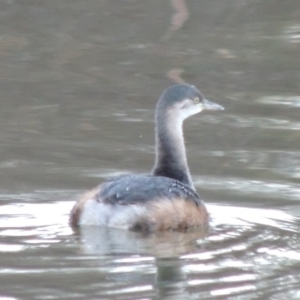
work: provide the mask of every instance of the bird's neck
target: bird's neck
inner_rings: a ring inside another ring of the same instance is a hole
[[[156,156],[154,168],[152,174],[156,176],[162,176],[172,178],[180,181],[188,185],[194,189],[187,162],[185,146],[184,142],[183,129],[183,122],[167,114],[157,114],[156,119]]]

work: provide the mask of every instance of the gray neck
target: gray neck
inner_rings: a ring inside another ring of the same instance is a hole
[[[172,178],[180,181],[188,185],[194,189],[194,188],[187,163],[184,141],[182,124],[183,122],[177,118],[165,112],[158,111],[156,115],[156,154],[155,165],[152,174],[156,176],[162,176]]]

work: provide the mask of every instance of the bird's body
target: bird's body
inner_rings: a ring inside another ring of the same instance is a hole
[[[74,211],[80,212],[80,216],[73,215],[72,221],[73,225],[79,224],[112,227],[137,230],[150,231],[174,229],[183,230],[193,227],[197,227],[203,223],[207,223],[208,214],[204,205],[197,193],[189,186],[177,180],[171,179],[166,177],[140,174],[128,174],[115,177],[103,183],[90,194],[88,194],[79,201],[73,209]]]
[[[127,229],[148,231],[165,230],[184,230],[201,226],[208,224],[209,216],[204,204],[194,188],[187,163],[182,128],[182,123],[184,119],[205,109],[217,110],[224,108],[204,99],[202,95],[194,86],[184,85],[178,85],[167,89],[158,102],[156,110],[156,158],[154,167],[151,174],[131,174],[114,177],[103,183],[77,201],[71,212],[70,223],[73,227],[87,225],[113,227]]]

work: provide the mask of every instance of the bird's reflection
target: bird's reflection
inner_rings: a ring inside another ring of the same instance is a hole
[[[188,296],[186,274],[183,270],[184,262],[180,256],[195,251],[197,247],[197,241],[207,236],[209,232],[208,227],[188,232],[158,232],[145,234],[140,232],[126,231],[118,229],[95,227],[81,227],[76,233],[80,243],[81,249],[84,254],[104,256],[102,255],[129,257],[138,255],[150,255],[151,262],[156,270],[152,288],[154,295],[153,299],[167,300],[172,299],[187,299]],[[121,276],[125,282],[129,279],[123,274],[114,274],[115,277]],[[135,285],[139,285],[139,279],[136,277]]]
[[[188,232],[168,232],[144,233],[110,228],[94,227],[81,227],[76,233],[81,245],[82,251],[86,254],[98,255],[125,254],[131,254],[150,255],[156,257],[172,257],[182,255],[190,252],[194,250],[196,246],[196,241],[205,237],[209,231],[208,227]]]

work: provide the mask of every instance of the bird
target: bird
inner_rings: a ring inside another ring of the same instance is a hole
[[[146,232],[165,231],[184,231],[209,225],[209,213],[203,201],[196,190],[191,177],[187,161],[183,132],[183,121],[189,117],[199,113],[204,110],[218,111],[223,110],[223,106],[205,99],[203,95],[194,85],[186,84],[180,84],[169,87],[165,90],[157,102],[155,113],[155,142],[156,146],[154,167],[149,174],[128,174],[116,176],[108,179],[78,199],[71,211],[69,221],[72,228],[79,228],[83,226],[99,226]]]

